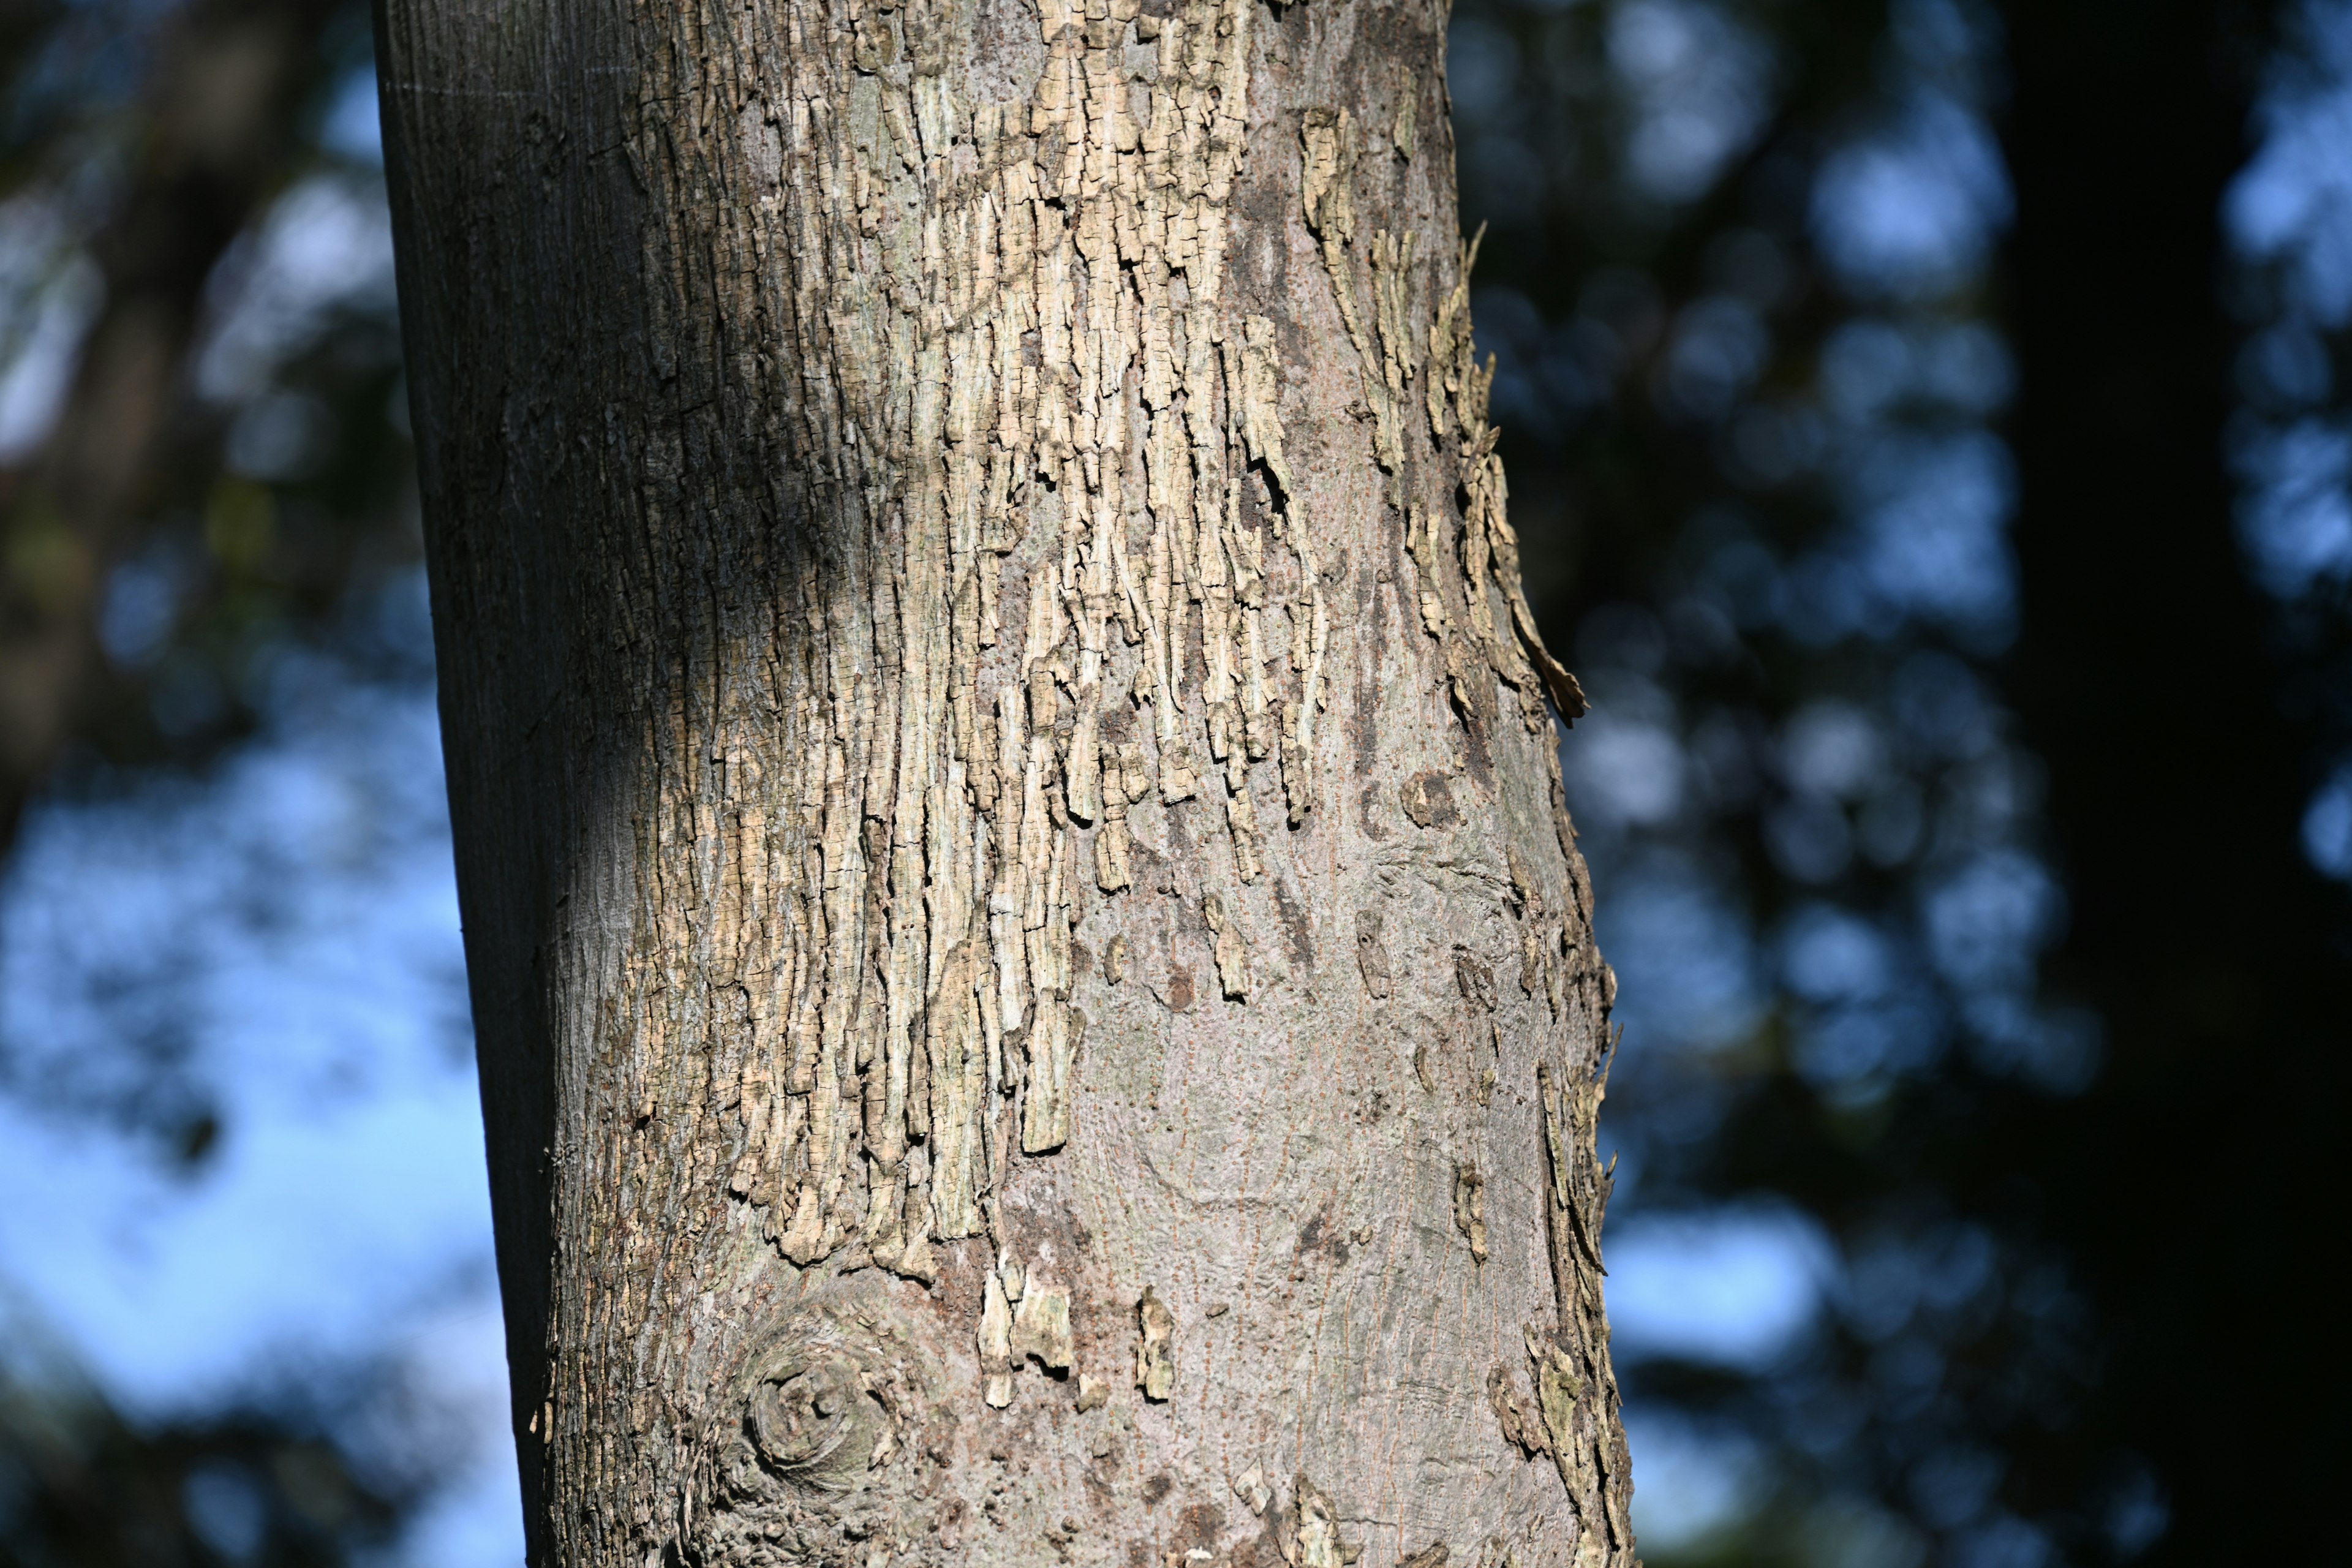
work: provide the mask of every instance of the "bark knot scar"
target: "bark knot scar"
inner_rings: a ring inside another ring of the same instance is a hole
[[[761,1472],[802,1491],[840,1492],[853,1489],[900,1451],[904,1426],[919,1414],[924,1403],[902,1334],[889,1318],[879,1289],[867,1288],[795,1311],[763,1337],[738,1380],[743,1440],[735,1448],[737,1461],[755,1460]],[[739,1462],[736,1479],[747,1478]]]
[[[756,1389],[750,1403],[748,1424],[759,1456],[766,1467],[783,1479],[823,1490],[848,1490],[861,1476],[877,1450],[887,1448],[887,1412],[876,1409],[863,1369],[856,1358],[843,1353],[822,1353],[774,1368]]]
[[[751,1542],[785,1543],[776,1561],[830,1564],[855,1561],[850,1541],[887,1531],[912,1516],[927,1451],[945,1451],[944,1431],[926,1433],[934,1405],[931,1370],[893,1314],[879,1279],[868,1275],[855,1286],[829,1282],[755,1336],[704,1439],[690,1495],[708,1500],[681,1513],[688,1561],[743,1562]]]

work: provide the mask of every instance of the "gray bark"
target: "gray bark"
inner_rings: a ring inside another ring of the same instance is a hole
[[[1592,1154],[1613,980],[1591,944],[1589,886],[1560,797],[1551,703],[1582,708],[1527,611],[1468,324],[1442,71],[1444,10],[1430,0],[769,0],[654,7],[388,0],[379,43],[459,858],[532,1557],[537,1564],[757,1563],[1631,1563],[1630,1485],[1599,1287],[1603,1175]]]

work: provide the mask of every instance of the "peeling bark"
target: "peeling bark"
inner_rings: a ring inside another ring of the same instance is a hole
[[[379,48],[443,669],[443,700],[534,1563],[1631,1563],[1630,1489],[1600,1290],[1597,1116],[1612,990],[1558,780],[1554,711],[1583,707],[1526,612],[1455,232],[1438,5],[1191,0],[924,0],[583,10],[391,0]]]

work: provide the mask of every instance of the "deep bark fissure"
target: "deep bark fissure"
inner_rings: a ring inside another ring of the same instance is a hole
[[[1441,1546],[1467,1562],[1631,1562],[1627,1471],[1600,1299],[1594,1128],[1613,980],[1591,944],[1590,891],[1560,795],[1550,702],[1582,702],[1534,630],[1470,338],[1433,5],[1263,7],[1249,0],[1007,6],[797,3],[563,16],[421,1],[387,11],[383,58],[461,868],[535,1562],[1123,1561],[1392,1562]]]

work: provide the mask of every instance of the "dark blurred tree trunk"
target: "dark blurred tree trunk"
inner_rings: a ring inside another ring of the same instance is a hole
[[[1444,10],[1181,3],[819,5],[520,10],[467,0],[393,0],[379,47],[463,895],[533,1562],[587,1563],[1196,1562],[1630,1563],[1629,1479],[1598,1287],[1602,1177],[1591,1154],[1611,989],[1560,796],[1549,698],[1581,702],[1532,634],[1468,334],[1440,59]]]
[[[2175,1509],[2166,1559],[2206,1563],[2335,1551],[2335,1488],[2344,1469],[2344,1340],[2318,1279],[2314,1249],[2341,1230],[2342,1117],[2352,1051],[2342,896],[2302,862],[2294,826],[2312,780],[2312,730],[2280,709],[2280,672],[2265,653],[2265,612],[2240,567],[2222,444],[2232,332],[2221,307],[2220,195],[2245,155],[2250,88],[2268,26],[2263,6],[2181,0],[2021,1],[2009,7],[2016,95],[2008,133],[2020,204],[2011,276],[2023,378],[2014,432],[2021,468],[2024,623],[2011,689],[2050,771],[2074,919],[2052,978],[2097,1003],[2111,1030],[2107,1071],[2082,1110],[2050,1123],[2032,1175],[2096,1288],[2110,1336],[2092,1419],[2110,1442],[2154,1458]]]
[[[52,436],[21,468],[0,476],[0,849],[11,841],[27,797],[49,770],[77,718],[97,652],[96,622],[107,573],[129,545],[152,474],[150,462],[185,388],[187,357],[200,323],[203,290],[218,260],[286,177],[301,113],[318,82],[320,32],[337,7],[333,0],[200,0],[164,27],[142,98],[142,118],[118,207],[92,246],[105,295]]]

